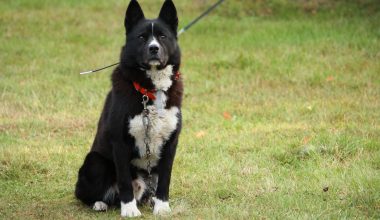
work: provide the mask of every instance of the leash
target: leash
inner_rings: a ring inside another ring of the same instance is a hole
[[[196,18],[183,28],[178,31],[177,37],[184,33],[200,20],[210,13],[212,11],[222,3],[226,0],[220,0],[211,6],[204,12],[199,16]],[[100,71],[116,65],[120,64],[120,62],[119,62],[103,67],[93,70],[86,71],[82,72],[80,72],[81,75],[88,74]]]
[[[144,128],[145,132],[144,133],[144,142],[146,150],[145,155],[145,157],[147,161],[147,168],[148,176],[146,177],[147,183],[147,187],[148,201],[150,206],[153,206],[154,203],[152,199],[155,193],[155,187],[153,181],[153,177],[151,171],[152,171],[151,162],[151,158],[152,154],[150,148],[150,144],[151,140],[149,135],[151,127],[151,124],[149,116],[149,111],[147,108],[147,103],[149,102],[149,98],[148,95],[143,95],[142,98],[143,110],[142,117],[142,121]]]
[[[212,11],[222,3],[225,1],[223,0],[219,0],[219,1],[215,3],[215,4],[210,7],[203,13],[191,22],[179,31],[177,35],[178,36],[180,35],[186,31],[192,26],[195,24],[201,19]]]

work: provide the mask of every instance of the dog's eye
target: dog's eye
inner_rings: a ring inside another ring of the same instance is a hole
[[[141,40],[145,40],[145,37],[142,35],[141,35],[137,37]]]
[[[165,39],[166,37],[166,36],[162,34],[159,36],[161,39]]]

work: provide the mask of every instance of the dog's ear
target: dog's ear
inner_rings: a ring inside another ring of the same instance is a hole
[[[172,1],[173,0],[166,0],[163,5],[160,11],[159,18],[160,19],[170,26],[175,33],[177,33],[178,23],[177,11]]]
[[[144,14],[139,4],[136,0],[131,0],[131,1],[126,11],[125,19],[124,23],[127,35],[131,30],[140,20],[145,18],[144,15]]]

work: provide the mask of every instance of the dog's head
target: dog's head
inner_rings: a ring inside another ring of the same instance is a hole
[[[180,51],[177,42],[177,34],[178,20],[176,8],[171,0],[166,0],[163,5],[157,19],[149,20],[144,18],[144,14],[140,6],[136,0],[132,0],[129,5],[126,12],[125,21],[126,36],[127,38],[125,47],[123,49],[122,63],[128,67],[138,67],[141,69],[151,69],[153,65],[158,69],[164,68],[168,65],[178,65],[180,61]]]

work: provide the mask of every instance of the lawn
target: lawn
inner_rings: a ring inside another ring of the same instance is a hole
[[[172,218],[184,219],[380,219],[380,6],[376,0],[347,1],[288,1],[275,0],[257,1],[229,0],[216,11],[180,37],[183,59],[181,71],[185,82],[185,92],[183,108],[184,125],[174,166],[170,195]],[[85,0],[81,1],[35,0],[4,0],[0,4],[0,219],[119,219],[120,211],[116,208],[103,213],[95,213],[75,199],[73,192],[78,170],[92,143],[105,97],[110,88],[111,68],[95,74],[81,76],[79,72],[117,62],[124,39],[123,18],[128,1]],[[181,28],[212,4],[211,0],[177,1]],[[155,17],[160,9],[161,1],[141,0],[140,2],[148,17]],[[152,211],[146,207],[141,209],[145,218],[153,218]]]

